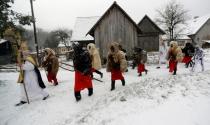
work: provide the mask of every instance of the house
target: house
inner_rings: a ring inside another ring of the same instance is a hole
[[[0,40],[0,65],[7,64],[11,63],[13,60],[13,54],[11,42],[7,40],[1,39]]]
[[[185,34],[178,34],[176,38],[175,37],[175,41],[177,41],[179,47],[180,46],[182,47],[186,45],[184,44],[188,42],[192,43],[192,39]],[[170,40],[167,35],[163,35],[162,37],[163,41],[167,43],[168,47],[169,46],[171,41]]]
[[[98,16],[94,16],[92,17],[77,17],[74,27],[72,36],[71,41],[72,42],[78,42],[84,45],[85,46],[89,43],[94,43],[94,38],[90,35],[86,35],[87,33],[90,29],[97,21],[100,17]]]
[[[188,26],[187,24],[187,33],[186,35],[191,38],[193,43],[200,45],[202,47],[205,42],[205,41],[209,41],[210,39],[210,14],[200,17],[195,17],[191,20],[187,22]]]
[[[56,51],[58,52],[58,55],[64,55],[68,52],[70,51],[71,47],[71,45],[67,46],[66,47],[63,43],[59,43],[59,44]]]
[[[149,52],[154,51],[159,51],[159,40],[161,36],[162,35],[166,33],[161,29],[160,29],[146,14],[138,24],[138,27],[141,29],[142,33],[140,34],[138,34],[138,46],[142,47],[144,49]]]
[[[129,55],[130,57],[133,51],[133,48],[137,46],[138,44],[138,34],[142,32],[141,31],[137,25],[125,11],[115,2],[108,8],[108,9],[93,26],[93,27],[86,33],[94,37],[96,46],[99,48],[100,54],[102,58],[106,58],[108,52],[108,48],[111,42],[115,42],[113,41],[120,43],[124,49],[126,49],[128,57]]]

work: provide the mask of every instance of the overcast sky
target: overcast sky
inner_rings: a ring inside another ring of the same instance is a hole
[[[42,29],[48,30],[52,30],[58,28],[64,28],[73,29],[76,17],[100,16],[110,7],[114,0],[36,0],[32,3],[34,3],[34,12],[35,14],[37,27],[44,28]],[[134,21],[138,23],[145,14],[149,16],[153,19],[155,18],[156,14],[155,10],[168,2],[170,0],[116,0],[119,5],[128,13]],[[210,14],[210,0],[176,0],[179,2],[183,4],[185,9],[189,10],[189,14],[193,17],[194,16],[201,16],[206,14]],[[14,9],[19,12],[26,14],[31,14],[30,5],[30,0],[15,0],[15,4],[13,6]]]

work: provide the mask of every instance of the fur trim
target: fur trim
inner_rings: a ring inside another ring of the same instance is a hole
[[[120,63],[119,64],[120,70],[123,72],[125,72],[127,68],[127,62],[125,58],[125,53],[119,50],[119,44],[115,42],[113,43],[111,43],[109,50],[108,58],[107,71],[108,72],[112,71],[114,68],[114,64]]]
[[[177,42],[175,41],[171,41],[170,46],[171,44],[171,46],[168,52],[167,57],[168,61],[171,57],[172,56],[174,56],[175,60],[181,62],[183,60],[183,56],[181,48],[179,47]]]
[[[88,51],[91,57],[91,63],[93,68],[98,70],[99,69],[103,66],[101,66],[101,61],[99,53],[96,47],[95,48],[95,44],[91,43],[90,42],[87,46]]]

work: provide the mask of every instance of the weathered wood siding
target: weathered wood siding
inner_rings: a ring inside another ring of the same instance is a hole
[[[145,35],[143,36],[139,36],[138,39],[138,46],[142,47],[143,49],[149,52],[155,51],[159,51],[159,35],[152,35],[154,36],[150,35]]]
[[[99,24],[96,28],[94,32],[95,42],[97,47],[99,48],[100,54],[103,58],[106,57],[107,57],[108,52],[108,48],[110,44],[110,42],[114,42],[113,41],[120,43],[124,49],[126,49],[128,55],[130,55],[132,54],[132,50],[137,44],[137,29],[123,13],[117,7],[113,7],[109,12]]]
[[[138,38],[138,46],[142,47],[144,49],[149,52],[152,51],[159,51],[159,34],[160,34],[158,29],[155,27],[153,23],[152,24],[148,18],[144,18],[140,24],[138,24],[138,25],[142,32],[142,35],[139,35]]]

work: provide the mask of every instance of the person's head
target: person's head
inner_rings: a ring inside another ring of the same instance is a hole
[[[94,51],[96,49],[95,44],[91,43],[90,42],[87,46],[87,50],[90,52]]]
[[[44,48],[46,49],[44,51],[46,56],[55,55],[55,53],[52,49],[48,48]]]
[[[170,43],[170,47],[173,48],[177,48],[178,47],[178,43],[175,41],[171,41]]]
[[[23,59],[25,59],[30,55],[30,51],[28,50],[24,50],[22,51],[23,57]]]
[[[74,53],[78,54],[78,53],[82,52],[83,47],[82,46],[82,45],[77,42],[74,42],[72,45],[74,52]]]
[[[119,44],[116,42],[112,42],[110,46],[110,48],[109,48],[111,53],[115,53],[119,51]]]

